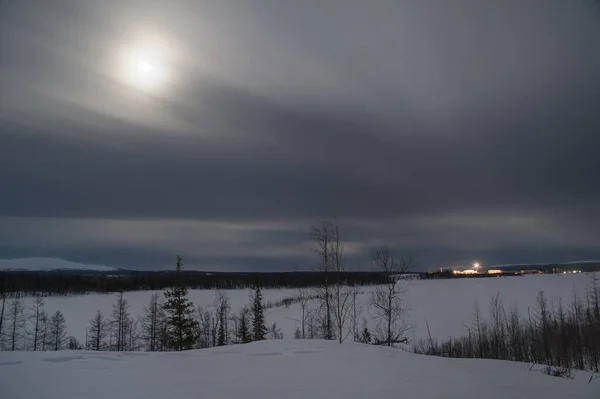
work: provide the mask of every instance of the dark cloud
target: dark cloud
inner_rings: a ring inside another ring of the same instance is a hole
[[[318,2],[256,2],[240,5],[179,1],[113,3],[114,7],[65,0],[53,5],[5,1],[0,10],[0,183],[5,189],[0,197],[0,257],[53,256],[82,262],[133,267],[166,267],[176,251],[185,254],[187,263],[198,267],[263,270],[311,267],[308,227],[321,218],[336,216],[342,225],[353,268],[368,263],[368,252],[382,243],[413,252],[421,268],[479,258],[498,263],[600,257],[600,249],[590,237],[599,232],[591,220],[598,220],[600,160],[596,153],[600,145],[600,54],[595,50],[600,32],[600,16],[592,2],[543,1],[536,7],[483,4],[477,1],[408,3]],[[139,30],[158,35],[168,46],[168,63],[175,77],[161,92],[145,94],[123,83],[114,62],[117,48]]]

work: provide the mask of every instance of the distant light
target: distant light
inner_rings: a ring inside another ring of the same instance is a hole
[[[474,269],[478,269],[480,267],[480,263],[478,262],[474,262],[473,265]]]

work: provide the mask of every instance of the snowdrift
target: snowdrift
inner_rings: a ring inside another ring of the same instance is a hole
[[[565,380],[547,376],[536,370],[529,371],[526,364],[491,360],[451,359],[416,355],[397,349],[349,343],[343,345],[328,341],[279,340],[176,353],[129,353],[74,351],[50,352],[22,352],[0,353],[0,396],[4,399],[70,399],[139,398],[150,399],[179,398],[284,398],[288,399],[323,398],[334,399],[395,398],[459,398],[463,399],[526,398],[576,398],[580,399],[600,397],[600,384],[587,384],[587,375],[579,374],[575,380]]]

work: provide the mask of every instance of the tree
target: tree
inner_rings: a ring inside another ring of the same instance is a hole
[[[374,317],[378,322],[374,334],[375,343],[382,345],[392,346],[397,343],[406,343],[408,340],[404,335],[410,328],[406,320],[407,306],[402,299],[407,291],[400,286],[400,281],[405,281],[400,276],[407,271],[410,265],[410,258],[402,257],[398,259],[391,255],[387,247],[384,247],[376,251],[373,258],[376,268],[385,274],[387,278],[384,285],[375,287],[371,294],[371,299],[370,304],[374,312]]]
[[[249,319],[250,311],[247,307],[243,307],[239,312],[238,321],[237,336],[238,342],[243,343],[248,343],[252,341],[250,330],[250,323]]]
[[[265,324],[264,311],[264,306],[262,302],[262,296],[261,292],[260,287],[257,280],[253,301],[253,306],[252,310],[253,314],[253,337],[254,341],[265,340],[268,331]]]
[[[332,287],[332,306],[333,314],[337,329],[338,340],[341,344],[346,337],[343,332],[343,330],[350,315],[350,299],[352,289],[346,283],[343,278],[343,274],[345,270],[345,262],[343,254],[343,246],[340,242],[340,238],[338,225],[334,218],[333,227],[334,235],[331,244],[331,257],[333,269],[335,276],[334,283]]]
[[[214,305],[217,310],[218,318],[219,322],[217,342],[217,346],[222,346],[227,345],[228,341],[228,313],[230,309],[229,299],[226,294],[222,290],[218,290],[215,296]]]
[[[301,338],[304,339],[306,338],[306,332],[305,332],[308,315],[308,303],[310,299],[309,292],[304,288],[298,288],[298,298],[301,309]]]
[[[117,302],[113,304],[112,318],[111,322],[115,336],[115,351],[122,351],[126,350],[126,345],[127,327],[129,320],[129,305],[122,292],[120,292],[117,297]]]
[[[546,297],[544,291],[539,291],[536,300],[536,320],[542,340],[542,345],[540,350],[544,355],[543,360],[547,365],[553,364],[552,353],[550,345],[551,328],[550,321],[550,313],[548,309],[548,302]]]
[[[139,340],[140,336],[138,328],[138,321],[132,318],[127,319],[125,334],[125,350],[131,351],[135,351],[140,349]]]
[[[200,306],[197,311],[198,318],[199,322],[198,328],[199,328],[197,336],[198,336],[198,341],[200,348],[206,348],[211,347],[212,340],[211,339],[212,326],[215,318],[213,314],[209,308],[206,309]]]
[[[312,228],[311,234],[316,244],[315,252],[319,261],[315,270],[324,274],[324,280],[322,284],[315,289],[319,304],[316,315],[322,331],[322,338],[328,340],[334,340],[331,297],[332,299],[330,275],[333,268],[332,244],[335,240],[336,231],[333,223],[329,221],[323,221],[321,224]]]
[[[24,312],[24,309],[21,298],[18,294],[12,301],[9,305],[8,314],[8,319],[10,323],[9,334],[9,340],[10,350],[13,351],[19,348],[19,344],[22,339],[26,324],[26,320]]]
[[[66,339],[67,343],[67,348],[70,350],[77,350],[82,349],[82,346],[76,338],[72,336],[70,336]]]
[[[198,322],[194,317],[195,308],[193,303],[187,299],[187,289],[184,284],[181,272],[182,264],[181,256],[177,256],[176,273],[176,282],[174,287],[168,289],[164,292],[165,300],[163,307],[167,314],[168,342],[168,347],[173,350],[180,351],[192,349],[196,341],[196,336],[198,328]]]
[[[481,312],[479,303],[476,299],[473,306],[473,313],[475,326],[477,337],[477,347],[479,358],[484,358],[484,338],[483,331],[485,330],[482,321],[481,316]]]
[[[37,351],[40,346],[41,321],[44,314],[44,309],[43,311],[44,303],[43,298],[37,295],[31,308],[32,314],[30,318],[33,324],[33,329],[31,332],[32,339],[33,351]]]
[[[350,314],[350,318],[351,330],[354,342],[360,342],[361,336],[359,330],[359,320],[362,314],[363,308],[362,304],[357,300],[360,293],[359,287],[355,286],[351,292],[351,298],[350,307],[351,309]]]
[[[5,283],[1,293],[2,303],[1,307],[0,308],[0,350],[4,349],[3,347],[4,329],[3,331],[4,323],[5,309],[7,285],[7,278],[5,275],[4,280]]]
[[[40,317],[40,340],[39,344],[42,351],[45,351],[49,344],[49,337],[48,333],[49,329],[48,326],[49,322],[48,315],[44,312],[43,311]]]
[[[151,351],[157,351],[159,346],[159,338],[160,326],[164,319],[164,312],[159,303],[159,294],[155,293],[151,296],[150,302],[147,307],[144,308],[144,314],[141,319],[142,338],[146,345],[146,350]]]
[[[56,311],[51,318],[49,322],[49,329],[48,333],[51,346],[53,350],[57,351],[64,348],[67,341],[66,325],[66,321],[63,314],[59,311]]]
[[[98,351],[103,350],[106,346],[105,340],[108,335],[109,331],[109,323],[104,316],[101,311],[98,310],[94,318],[90,322],[89,328],[88,345],[92,350]]]
[[[491,298],[490,307],[490,338],[491,342],[492,358],[497,359],[504,358],[506,335],[505,323],[506,319],[505,311],[504,309],[502,300],[499,293],[496,296]]]
[[[302,333],[299,327],[296,327],[296,330],[294,332],[294,339],[303,339],[302,337]]]
[[[274,322],[269,331],[269,333],[268,333],[271,339],[283,339],[283,334],[280,328],[278,328],[275,322]]]

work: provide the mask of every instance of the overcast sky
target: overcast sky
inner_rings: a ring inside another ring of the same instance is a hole
[[[315,265],[308,228],[324,218],[337,217],[350,268],[367,268],[372,249],[385,243],[399,253],[410,252],[420,270],[467,264],[476,259],[485,264],[570,261],[600,258],[600,7],[596,0],[458,0],[420,1],[306,0],[302,1],[2,0],[0,7],[0,259],[44,257],[135,269],[170,269],[179,253],[188,268],[223,270],[303,270]],[[123,71],[123,53],[151,42],[154,49],[149,60],[162,74],[151,88]]]

